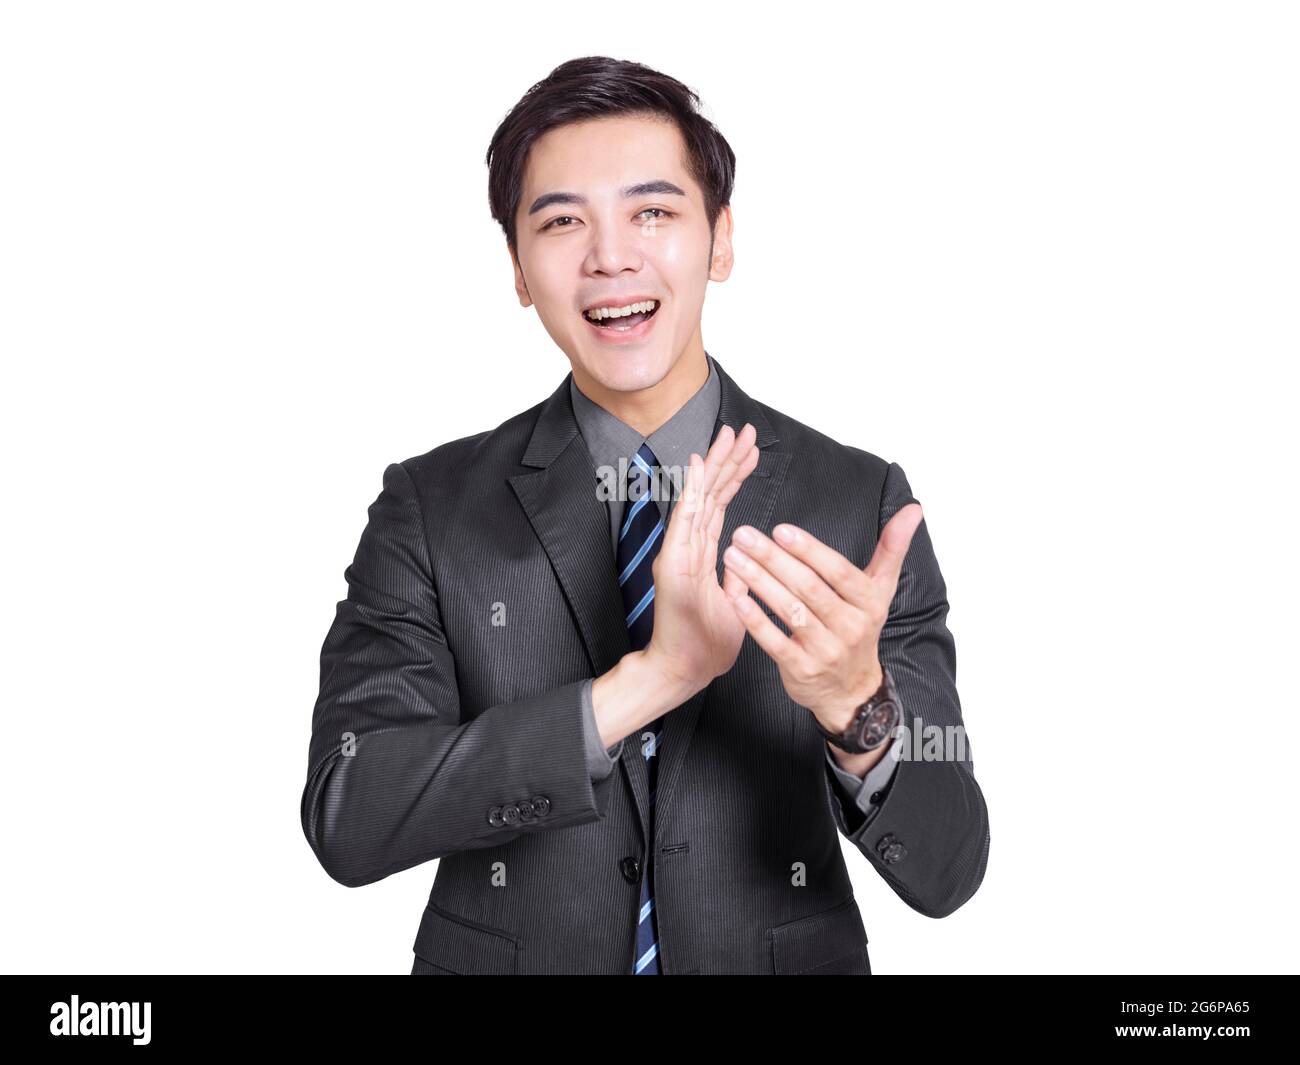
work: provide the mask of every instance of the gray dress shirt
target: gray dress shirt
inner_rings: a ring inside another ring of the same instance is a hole
[[[604,485],[616,489],[626,482],[626,467],[643,443],[648,444],[662,467],[680,467],[684,477],[692,451],[704,456],[710,447],[720,404],[720,382],[712,358],[706,354],[710,373],[705,383],[667,422],[646,437],[584,395],[570,377],[570,397],[580,432],[591,456],[595,477],[593,491]],[[898,765],[890,750],[862,779],[840,768],[827,748],[825,754],[843,800],[854,804],[869,822],[880,807],[871,803],[871,797],[886,787]],[[624,739],[608,750],[601,744],[592,701],[593,678],[582,687],[588,765],[593,781],[600,781],[611,773],[621,753]],[[611,575],[617,558],[618,534],[624,503],[616,496],[607,500],[611,537]],[[655,499],[666,524],[671,517],[672,498]],[[677,493],[660,491],[660,496],[672,496]],[[719,544],[720,554],[728,545]],[[902,741],[895,737],[891,745]]]

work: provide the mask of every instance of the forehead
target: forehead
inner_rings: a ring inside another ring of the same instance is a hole
[[[687,172],[685,143],[675,123],[665,119],[619,115],[566,124],[546,132],[531,146],[524,168],[521,207],[526,210],[535,197],[549,192],[566,191],[590,196],[612,195],[616,189],[641,181],[668,179],[695,196],[700,194]]]

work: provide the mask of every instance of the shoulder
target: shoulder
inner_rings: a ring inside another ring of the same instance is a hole
[[[851,487],[858,492],[879,494],[883,488],[893,463],[873,452],[837,439],[802,422],[767,404],[753,400],[767,418],[777,438],[776,449],[791,453],[790,468],[786,475],[810,478],[820,483],[830,479]]]
[[[428,489],[460,483],[487,475],[502,476],[523,469],[519,464],[545,400],[507,419],[493,428],[442,443],[422,453],[403,459],[398,463],[418,489]]]

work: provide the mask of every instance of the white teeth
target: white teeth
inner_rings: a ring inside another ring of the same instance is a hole
[[[616,308],[602,308],[584,312],[585,316],[592,320],[598,320],[616,317],[628,316],[634,313],[647,312],[657,306],[657,300],[648,300]]]

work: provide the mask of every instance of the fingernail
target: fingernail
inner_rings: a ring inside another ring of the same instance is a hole
[[[724,555],[724,561],[729,565],[737,569],[744,570],[749,564],[749,560],[740,550],[733,546],[728,548]]]
[[[734,539],[738,542],[744,545],[749,546],[755,544],[755,536],[752,530],[745,526],[741,526],[734,532]]]
[[[798,539],[798,533],[793,527],[785,524],[778,524],[774,530],[774,535],[777,540],[786,543],[795,543]]]

